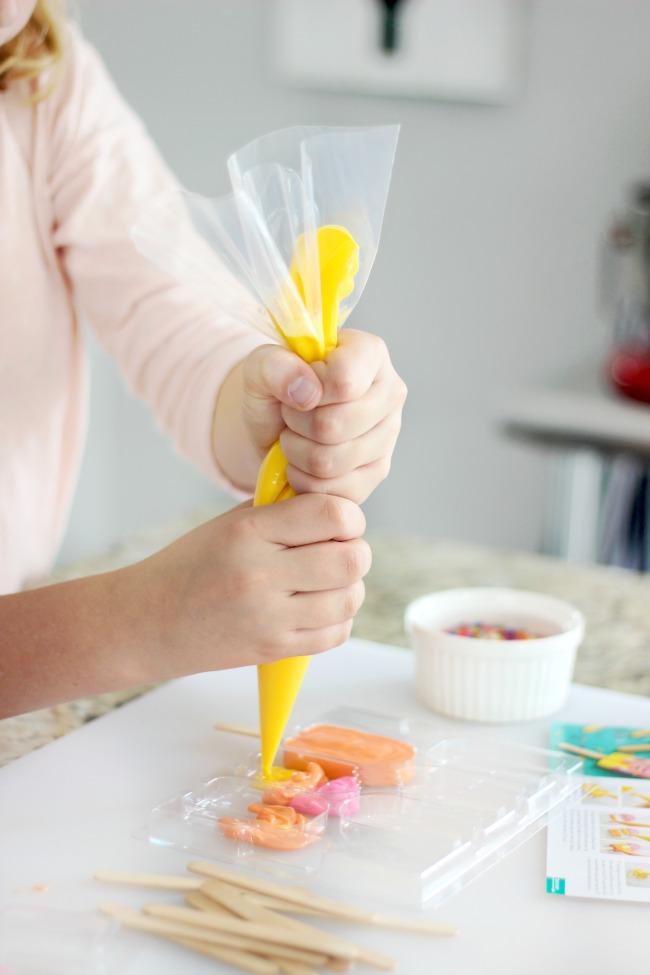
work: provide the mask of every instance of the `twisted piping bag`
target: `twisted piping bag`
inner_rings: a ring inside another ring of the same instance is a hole
[[[313,323],[316,334],[286,334],[276,320],[275,325],[289,348],[308,362],[323,360],[337,344],[340,302],[352,292],[358,267],[359,248],[351,234],[343,227],[327,224],[316,231],[317,261],[308,261],[306,253],[310,248],[306,235],[301,235],[297,240],[289,274],[302,299],[316,288],[320,290],[321,317]],[[258,665],[259,712],[261,740],[261,769],[263,778],[272,779],[272,766],[309,662],[309,656],[298,656]],[[254,500],[255,505],[266,504],[296,496],[286,477],[287,461],[277,440],[271,447],[262,463],[258,478]],[[309,279],[316,272],[320,280],[315,282]]]
[[[234,192],[215,201],[174,187],[145,210],[131,233],[138,251],[211,306],[275,340],[280,336],[285,344],[307,362],[322,361],[337,344],[337,333],[364,290],[377,250],[399,129],[393,125],[361,128],[297,127],[269,134],[248,144],[228,158],[228,168]],[[263,772],[268,776],[307,666],[305,656],[260,666],[259,691]],[[279,443],[275,443],[262,463],[254,504],[265,504],[293,496]]]

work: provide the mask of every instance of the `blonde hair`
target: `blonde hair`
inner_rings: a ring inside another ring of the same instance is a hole
[[[16,81],[27,82],[30,101],[37,102],[47,97],[55,83],[56,69],[62,58],[63,52],[64,0],[38,0],[29,21],[16,37],[0,47],[0,90],[5,90]],[[43,82],[43,74],[48,73],[47,79]]]

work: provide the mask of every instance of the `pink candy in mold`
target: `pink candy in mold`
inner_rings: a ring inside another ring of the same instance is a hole
[[[324,783],[316,788],[317,795],[305,793],[300,793],[292,797],[289,801],[290,806],[303,815],[316,815],[323,810],[317,796],[322,796],[326,798],[329,804],[328,815],[336,817],[340,816],[340,808],[343,802],[350,800],[348,812],[354,813],[358,810],[359,784],[355,776],[343,776]]]

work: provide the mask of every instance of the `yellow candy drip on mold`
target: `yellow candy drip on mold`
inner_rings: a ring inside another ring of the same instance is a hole
[[[296,771],[295,769],[288,769],[282,766],[272,766],[266,773],[260,771],[255,780],[255,787],[260,789],[265,789],[271,785],[282,783],[289,781]]]
[[[337,344],[341,301],[351,294],[358,269],[358,244],[345,228],[327,224],[316,231],[316,242],[320,283],[321,311],[320,321],[313,321],[317,334],[293,334],[276,322],[276,326],[289,348],[308,362],[322,360]],[[277,771],[273,764],[309,662],[309,656],[297,656],[258,666],[259,711],[261,740],[261,773],[263,778],[272,781]],[[288,483],[286,475],[287,461],[277,441],[269,450],[261,465],[254,500],[255,505],[269,504],[292,497],[295,493]],[[304,269],[309,267],[306,237],[302,235],[297,239],[289,274],[302,300],[306,304],[306,295],[313,293],[310,281],[303,278]]]

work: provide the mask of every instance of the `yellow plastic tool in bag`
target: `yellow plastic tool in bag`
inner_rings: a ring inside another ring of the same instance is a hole
[[[320,281],[320,315],[312,323],[317,334],[293,334],[289,328],[276,321],[276,326],[289,348],[308,362],[322,360],[336,346],[340,321],[340,302],[352,293],[358,266],[359,247],[351,234],[343,227],[328,225],[316,230],[317,270]],[[298,656],[258,666],[259,708],[261,739],[262,777],[273,778],[273,763],[308,665],[309,656]],[[254,501],[255,505],[270,504],[296,495],[286,479],[287,462],[278,441],[269,450],[260,468]],[[307,296],[313,294],[312,281],[308,280],[307,238],[303,235],[297,241],[289,273],[303,303],[308,304]]]

